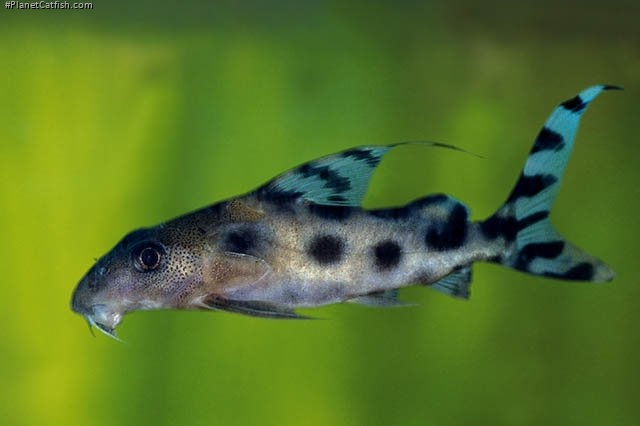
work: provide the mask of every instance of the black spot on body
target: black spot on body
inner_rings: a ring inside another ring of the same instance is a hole
[[[398,266],[402,257],[402,249],[398,243],[390,240],[386,240],[374,246],[373,251],[375,258],[375,265],[381,270],[387,270]]]
[[[579,113],[581,112],[586,108],[587,104],[582,99],[579,95],[578,95],[566,101],[561,104],[564,108],[570,111],[575,113]]]
[[[548,174],[541,174],[529,176],[522,174],[515,187],[506,202],[511,202],[516,200],[521,197],[532,197],[557,182],[557,178],[555,176]]]
[[[557,273],[549,272],[545,273],[545,276],[569,280],[584,281],[589,281],[593,279],[594,273],[594,268],[592,264],[586,262],[582,262],[573,267],[567,271],[563,273]]]
[[[436,221],[428,226],[425,236],[425,243],[430,248],[439,251],[443,251],[456,249],[462,246],[466,240],[468,231],[467,212],[463,205],[457,203],[452,209],[446,221]]]
[[[308,247],[308,254],[317,262],[322,265],[327,265],[339,263],[343,257],[344,251],[344,242],[338,237],[330,235],[319,235],[314,237],[313,238]]]
[[[551,150],[557,152],[564,148],[565,144],[564,139],[560,134],[546,127],[544,127],[541,131],[537,137],[533,148],[531,153],[535,153],[540,151]]]
[[[246,228],[240,228],[229,232],[223,239],[222,247],[224,251],[243,254],[254,254],[258,241],[258,236],[254,229]]]
[[[309,211],[314,215],[321,218],[331,220],[340,221],[348,219],[351,215],[353,211],[353,208],[346,206],[327,205],[315,204],[309,204]]]
[[[517,269],[527,271],[531,262],[536,258],[554,259],[562,253],[565,245],[564,241],[557,241],[536,243],[531,243],[523,247],[519,252],[514,267]]]

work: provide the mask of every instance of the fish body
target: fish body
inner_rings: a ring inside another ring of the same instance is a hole
[[[471,221],[468,207],[445,194],[430,195],[398,208],[366,210],[360,206],[374,170],[387,152],[402,144],[358,147],[306,163],[281,175],[252,192],[212,205],[151,228],[139,229],[127,235],[113,249],[97,261],[74,290],[71,308],[110,336],[126,312],[153,309],[212,309],[273,318],[301,318],[294,310],[348,301],[378,306],[397,305],[396,289],[419,283],[453,296],[468,299],[472,264],[477,261],[493,262],[535,275],[578,281],[610,281],[614,275],[610,267],[564,240],[549,222],[549,214],[571,152],[580,118],[590,102],[602,91],[618,87],[599,85],[586,89],[554,110],[537,137],[517,183],[501,209],[483,221]],[[426,145],[453,147],[435,142]]]

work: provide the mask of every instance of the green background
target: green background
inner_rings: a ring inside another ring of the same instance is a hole
[[[640,425],[638,230],[639,171],[640,7],[637,2],[363,2],[233,2],[189,3],[96,1],[93,11],[40,11],[0,10],[0,179],[2,202],[0,210],[0,425]],[[85,271],[126,233],[251,189],[300,162],[352,146],[421,139],[452,143],[485,157],[412,146],[391,153],[374,177],[366,206],[396,205],[431,192],[447,192],[469,204],[476,219],[487,217],[501,204],[514,183],[537,131],[555,104],[597,82],[623,85],[627,91],[603,94],[587,111],[552,219],[566,237],[611,264],[619,276],[610,284],[568,283],[529,276],[493,265],[476,264],[470,302],[459,301],[420,287],[404,290],[401,297],[417,307],[379,310],[345,304],[304,312],[327,320],[294,322],[265,320],[220,313],[186,312],[147,312],[128,315],[118,331],[127,344],[89,335],[85,321],[69,310],[70,293]]]

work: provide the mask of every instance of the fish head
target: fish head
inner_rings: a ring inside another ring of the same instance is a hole
[[[128,234],[110,251],[97,261],[81,280],[73,292],[71,303],[72,310],[86,318],[90,327],[94,326],[111,337],[115,337],[115,330],[125,313],[137,310],[162,309],[181,307],[190,296],[195,286],[202,278],[202,267],[201,250],[194,249],[194,238],[162,225],[154,228],[140,229]]]

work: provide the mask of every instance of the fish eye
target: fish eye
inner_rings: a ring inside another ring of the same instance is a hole
[[[144,243],[136,246],[132,252],[133,261],[135,266],[139,271],[144,272],[153,270],[159,267],[163,256],[165,252],[164,248],[158,244],[154,243]]]

